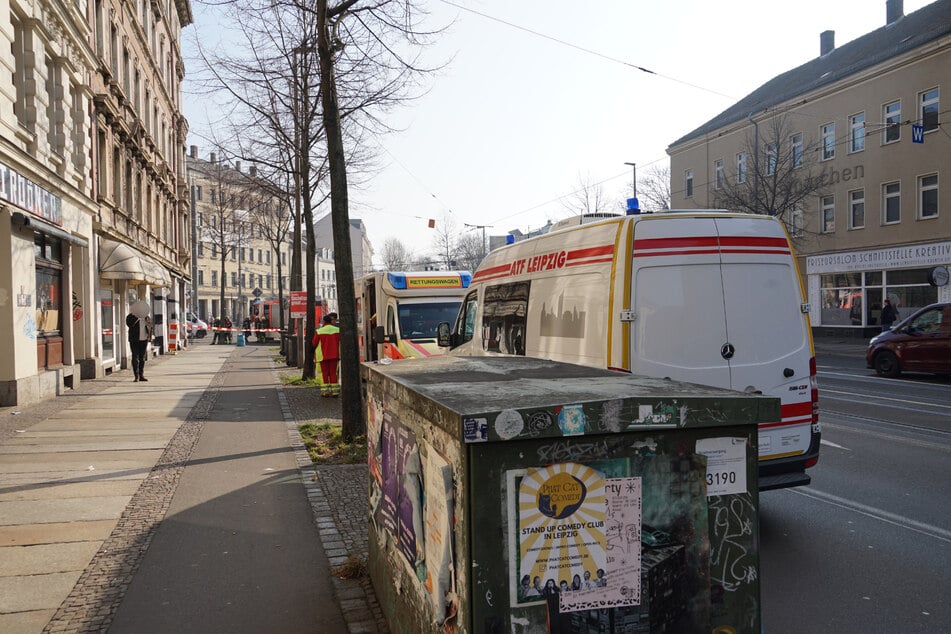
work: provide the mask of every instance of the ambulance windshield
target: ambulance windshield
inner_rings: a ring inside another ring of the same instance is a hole
[[[403,339],[437,339],[437,327],[440,322],[454,322],[462,300],[450,300],[446,301],[419,303],[398,302],[398,309],[400,332]]]

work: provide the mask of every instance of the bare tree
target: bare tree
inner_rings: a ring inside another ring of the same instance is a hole
[[[435,255],[435,259],[446,269],[451,270],[456,268],[457,252],[457,237],[459,234],[458,226],[452,217],[447,214],[443,214],[441,221],[437,223],[435,229],[436,233],[433,239],[433,248]]]
[[[481,233],[477,233],[473,231],[469,231],[459,236],[455,246],[456,258],[456,268],[463,270],[474,271],[486,256],[486,246]]]
[[[381,255],[385,269],[391,271],[403,271],[408,270],[414,258],[413,254],[403,242],[396,238],[387,238],[384,243]]]
[[[670,165],[664,165],[653,165],[648,168],[638,181],[637,196],[639,200],[641,209],[648,210],[670,210],[671,197]],[[633,194],[629,186],[628,190],[629,194]]]
[[[363,414],[356,321],[356,303],[350,241],[347,155],[345,151],[345,122],[351,130],[379,128],[381,123],[372,113],[402,102],[424,71],[414,53],[424,42],[427,35],[419,29],[420,13],[409,0],[380,0],[364,3],[353,0],[317,0],[315,5],[317,21],[317,52],[320,66],[322,118],[329,168],[330,199],[335,261],[339,292],[338,301],[342,325],[341,342],[342,432],[345,437],[351,438],[365,431]]]
[[[756,125],[748,133],[741,154],[743,158],[727,170],[722,183],[713,182],[714,200],[716,206],[736,211],[771,215],[783,220],[793,238],[801,238],[805,236],[803,215],[809,200],[823,193],[827,184],[827,175],[819,168],[817,144],[794,145],[790,142],[794,132],[786,116],[778,115],[766,120],[760,133],[760,125]]]
[[[602,184],[592,182],[590,176],[584,176],[578,175],[578,188],[561,200],[564,208],[580,218],[587,216],[608,212],[611,205],[607,199]]]

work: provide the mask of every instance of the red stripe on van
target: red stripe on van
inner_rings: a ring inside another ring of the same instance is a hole
[[[505,264],[478,271],[473,277],[473,281],[482,280],[488,278],[503,277],[508,274],[511,268],[511,264]]]
[[[598,263],[608,263],[613,261],[613,253],[611,256],[602,258],[594,259],[589,259],[581,261],[575,262],[568,261],[565,265],[566,267],[571,266],[575,266],[591,264]]]
[[[761,254],[790,255],[791,251],[786,240],[781,238],[771,238],[736,236],[727,236],[719,238],[708,236],[704,237],[672,238],[662,238],[635,240],[633,257],[644,257],[698,255],[705,255],[721,253],[730,254]]]
[[[812,403],[807,401],[782,405],[781,410],[782,421],[760,424],[759,427],[764,428],[769,428],[792,425],[811,424],[812,408]]]
[[[567,260],[587,258],[608,255],[613,255],[614,251],[614,245],[606,245],[606,246],[586,248],[569,251],[567,253]]]

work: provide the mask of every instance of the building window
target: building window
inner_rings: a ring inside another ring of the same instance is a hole
[[[850,140],[849,147],[851,153],[859,152],[865,150],[865,112],[850,116],[849,122],[850,124]]]
[[[722,159],[717,159],[715,162],[715,189],[720,190],[724,187],[724,165]]]
[[[246,286],[247,278],[245,273],[242,273],[240,277],[240,282],[241,288],[246,288]],[[251,277],[252,281],[253,279],[253,274]]]
[[[822,227],[821,229],[823,233],[833,233],[835,230],[835,211],[834,196],[825,196],[821,198],[821,209]]]
[[[236,261],[237,257],[237,249],[233,247],[231,247],[230,252],[231,259],[232,261]]]
[[[211,274],[211,286],[213,287],[217,287],[218,285],[218,272],[216,271],[212,271]]]
[[[237,287],[237,273],[233,271],[231,273],[231,286],[233,287]]]
[[[789,229],[792,236],[798,238],[804,236],[804,216],[802,208],[797,205],[791,210],[791,221]]]
[[[198,285],[200,286],[204,286],[204,271],[200,268],[197,273],[198,273]]]
[[[888,183],[883,185],[883,220],[884,224],[892,224],[900,222],[900,183]]]
[[[746,182],[747,172],[747,153],[741,152],[736,155],[736,174],[737,172],[736,181],[738,183],[742,183]]]
[[[240,262],[244,262],[246,258],[245,248],[244,247],[240,247]]]
[[[926,219],[938,217],[938,174],[933,174],[918,178],[919,202],[919,218]]]
[[[198,242],[197,245],[197,257],[204,257],[204,247],[202,242]]]
[[[263,253],[261,249],[258,249],[257,252],[257,259],[258,263],[261,263],[262,261]]]
[[[266,252],[266,262],[269,266],[271,263],[271,251],[269,250],[267,251]]]
[[[684,181],[685,197],[689,198],[693,196],[693,169],[689,169],[684,171]]]
[[[211,247],[211,256],[212,258],[216,258],[218,254],[217,251],[217,243],[212,242]]]
[[[267,274],[266,279],[266,288],[270,290],[272,287],[272,274]]]
[[[885,126],[883,133],[883,144],[893,143],[899,141],[901,137],[901,100],[886,104],[883,108],[883,122]]]
[[[859,190],[849,191],[849,215],[850,229],[857,229],[864,228],[865,224],[865,209],[864,190]]]
[[[933,88],[920,94],[920,108],[919,119],[924,128],[925,133],[931,131],[938,129],[939,123],[939,99],[940,95],[939,88]]]
[[[767,143],[765,147],[766,169],[766,175],[772,175],[776,173],[778,160],[778,147],[776,143]]]
[[[790,137],[790,154],[791,164],[794,169],[802,166],[804,153],[804,142],[802,133],[798,133]]]
[[[835,159],[835,123],[829,123],[821,127],[820,136],[821,140],[822,154],[821,156],[823,161]]]
[[[27,64],[27,48],[26,41],[29,33],[19,20],[11,16],[13,31],[12,51],[14,59],[14,72],[13,81],[16,97],[13,107],[19,125],[32,129],[32,122],[28,116],[29,112],[27,90],[30,70]]]

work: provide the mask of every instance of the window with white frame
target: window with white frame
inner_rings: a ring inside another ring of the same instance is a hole
[[[693,169],[688,169],[684,171],[684,185],[685,197],[689,198],[693,196]]]
[[[821,230],[824,233],[833,233],[835,230],[835,207],[834,196],[822,196],[820,203],[821,223],[822,221]]]
[[[938,217],[938,174],[932,174],[930,175],[922,176],[918,178],[919,202],[919,218],[924,219],[934,218]]]
[[[899,182],[883,184],[882,188],[883,204],[882,202],[883,214],[883,224],[894,224],[900,222],[900,210],[901,194]]]
[[[204,257],[204,247],[203,242],[199,241],[196,246],[197,250],[197,257]]]
[[[802,167],[804,155],[804,142],[802,133],[798,133],[790,136],[790,160],[792,168],[797,168]]]
[[[217,287],[218,285],[218,272],[216,271],[211,271],[211,286],[213,287]]]
[[[938,87],[920,93],[920,105],[919,120],[924,128],[924,132],[929,132],[938,129],[939,123],[939,118],[940,92]]]
[[[778,145],[774,142],[770,143],[767,143],[765,147],[766,169],[766,175],[772,175],[776,173],[778,158]]]
[[[745,183],[747,176],[747,153],[741,152],[736,155],[736,183]]]
[[[820,135],[822,152],[821,156],[823,161],[835,159],[835,122],[823,125],[820,130]]]
[[[865,125],[866,117],[864,112],[852,115],[849,117],[850,130],[849,151],[852,153],[863,151],[865,148]]]
[[[715,189],[720,190],[724,187],[724,165],[722,159],[717,159],[715,162]]]
[[[237,273],[233,271],[231,273],[231,286],[233,287],[237,287]]]
[[[884,125],[882,143],[885,144],[897,142],[901,140],[901,102],[899,100],[888,103],[883,106],[883,121]]]
[[[864,189],[854,190],[849,192],[849,217],[850,229],[857,229],[864,228],[865,224],[865,206]]]
[[[198,285],[203,287],[204,283],[204,271],[203,269],[199,269],[197,273],[198,273]]]

